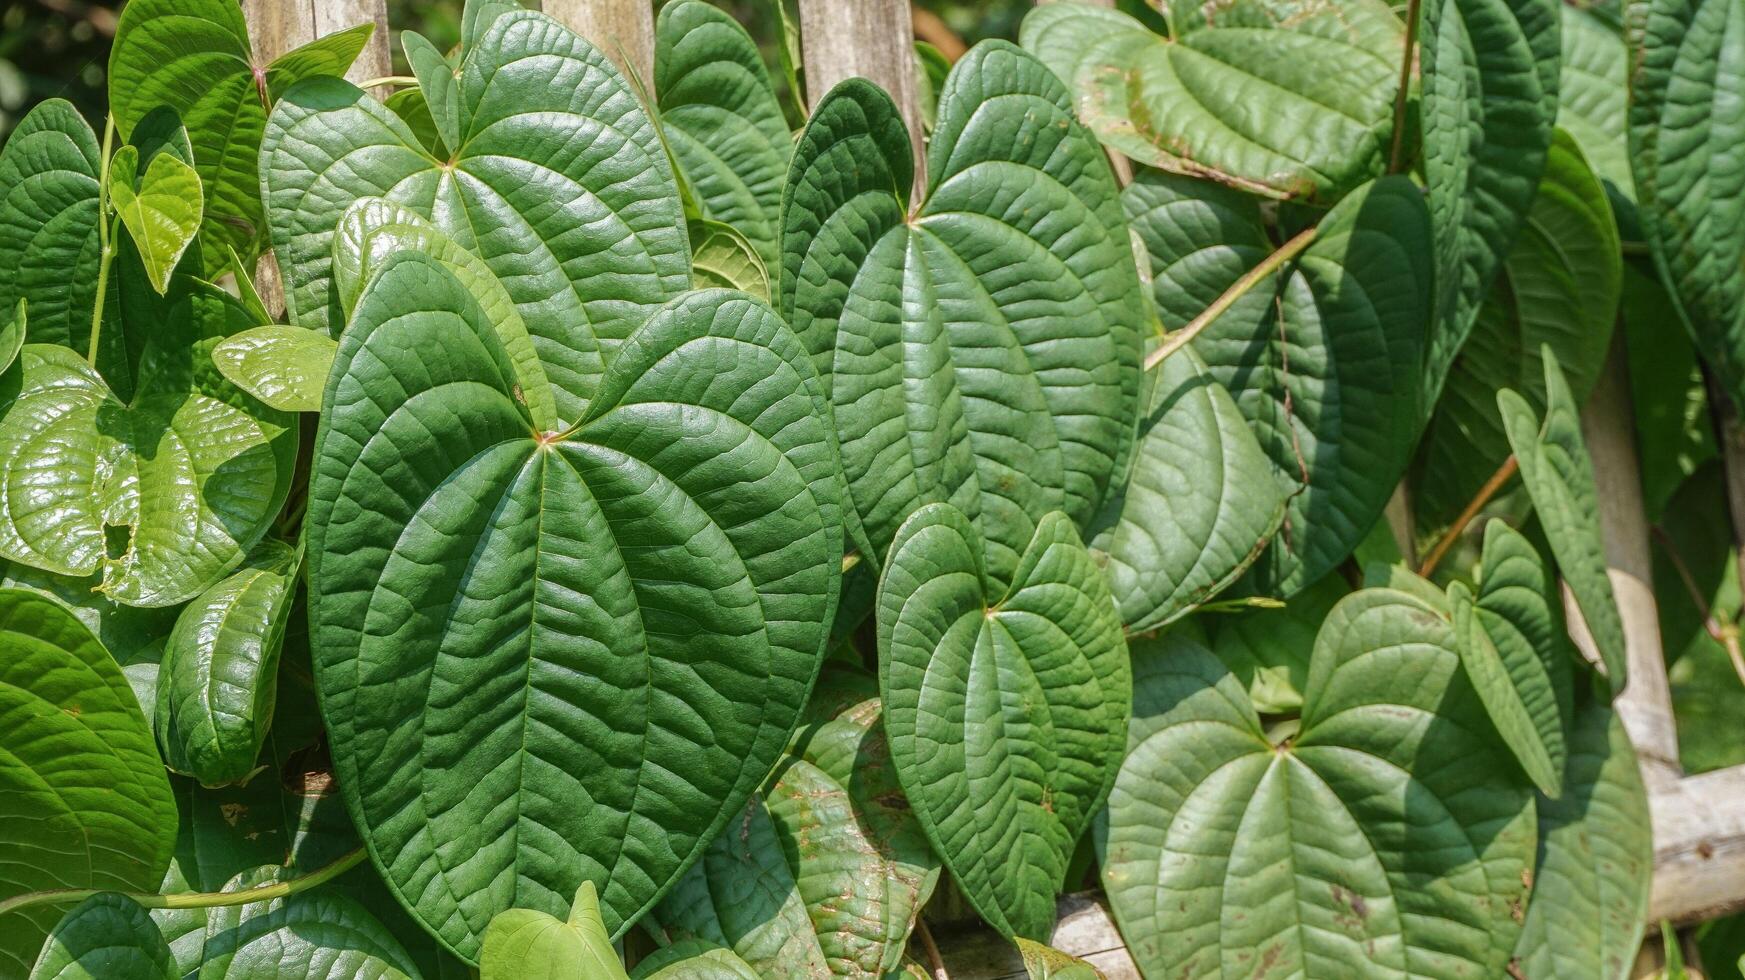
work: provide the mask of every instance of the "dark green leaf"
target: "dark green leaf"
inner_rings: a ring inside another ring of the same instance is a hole
[[[900,782],[930,841],[970,903],[1003,936],[1047,937],[1054,923],[1055,904],[1074,846],[1107,794],[1124,745],[1130,676],[1120,623],[1103,578],[1065,515],[1057,511],[1039,521],[1033,540],[1022,553],[1009,589],[996,584],[986,570],[981,536],[966,517],[946,503],[921,507],[899,530],[881,580],[878,607],[881,688],[893,762]]]
[[[208,912],[197,980],[252,980],[264,977],[293,977],[310,980],[415,980],[420,975],[400,943],[360,904],[325,887],[263,902],[216,908]],[[285,879],[284,868],[264,866],[234,877],[223,890],[237,890]]]
[[[5,730],[7,751],[0,755],[0,798],[8,801],[9,819],[0,822],[0,899],[38,890],[70,888],[151,891],[160,883],[175,843],[176,811],[170,789],[134,695],[119,667],[86,627],[58,602],[29,590],[0,588],[0,730]],[[0,967],[10,976],[24,976],[66,905],[37,905],[0,919]]]
[[[68,101],[53,98],[39,104],[16,125],[0,153],[0,251],[13,258],[0,264],[0,310],[13,311],[20,301],[28,300],[32,341],[88,348],[99,261],[99,193],[100,149],[94,132]]]
[[[460,146],[460,93],[457,73],[440,50],[418,33],[409,30],[401,32],[401,42],[408,62],[417,78],[438,138],[444,146]]]
[[[1202,617],[1212,650],[1245,687],[1258,712],[1265,714],[1293,714],[1300,711],[1317,631],[1334,605],[1351,591],[1341,574],[1333,572],[1291,598],[1283,610],[1259,608],[1228,615]]]
[[[132,900],[115,893],[101,893],[79,904],[55,926],[30,973],[30,980],[179,980],[169,948],[147,911]]]

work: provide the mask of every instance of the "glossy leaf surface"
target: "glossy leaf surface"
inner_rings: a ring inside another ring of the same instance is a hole
[[[258,977],[296,977],[313,980],[414,980],[420,974],[398,941],[361,904],[333,891],[319,888],[284,898],[212,909],[208,913],[196,980],[251,980]],[[269,866],[242,873],[227,883],[224,890],[237,890],[283,879],[283,869]]]
[[[100,250],[98,222],[101,152],[95,133],[69,102],[53,98],[37,105],[13,128],[0,152],[0,249],[16,260],[0,263],[0,310],[13,311],[21,300],[28,300],[32,341],[88,348]]]
[[[170,279],[183,254],[198,233],[202,218],[201,185],[196,169],[172,152],[152,155],[141,174],[141,155],[135,146],[126,146],[117,151],[110,163],[109,188],[111,202],[135,244],[154,288],[161,294],[169,291]]]
[[[1047,937],[1054,923],[1055,904],[1074,846],[1105,798],[1121,757],[1131,681],[1120,624],[1103,578],[1063,513],[1045,516],[1021,558],[1009,589],[996,586],[986,569],[981,538],[967,518],[947,504],[919,509],[900,530],[883,573],[878,600],[880,686],[896,774],[931,843],[970,902],[990,925],[1006,936]]]
[[[481,980],[567,980],[574,977],[626,980],[624,968],[602,921],[596,889],[592,881],[586,881],[579,888],[566,919],[560,919],[532,909],[510,909],[496,915],[485,933],[480,964]]]
[[[1130,952],[1153,975],[1215,975],[1417,977],[1502,976],[1521,928],[1510,907],[1524,902],[1534,855],[1534,809],[1530,789],[1495,777],[1510,762],[1463,675],[1443,613],[1404,592],[1372,588],[1346,598],[1330,614],[1318,638],[1299,731],[1270,738],[1236,679],[1203,647],[1172,634],[1135,646],[1135,711],[1129,752],[1096,835],[1104,883]]]
[[[133,900],[114,893],[101,893],[80,903],[56,924],[30,972],[30,980],[178,980],[169,948],[149,914]]]
[[[666,307],[624,345],[582,420],[565,434],[541,434],[517,395],[515,371],[481,305],[438,260],[404,252],[383,265],[357,304],[329,383],[311,493],[308,548],[312,647],[338,778],[387,881],[422,921],[460,954],[475,959],[489,919],[511,906],[562,914],[583,880],[599,883],[604,921],[615,935],[648,908],[737,811],[779,756],[823,655],[841,564],[840,482],[817,381],[802,347],[766,306],[724,290],[691,294]]]
[[[0,715],[7,747],[0,769],[0,898],[31,891],[66,888],[151,891],[161,880],[175,841],[176,807],[133,691],[114,660],[67,608],[41,594],[9,588],[0,591]],[[11,976],[25,976],[65,906],[39,905],[0,919],[0,969]]]
[[[314,412],[320,410],[322,394],[337,346],[335,342],[324,334],[302,328],[279,325],[266,325],[242,331],[220,342],[213,350],[213,361],[225,378],[269,407],[284,412]]]

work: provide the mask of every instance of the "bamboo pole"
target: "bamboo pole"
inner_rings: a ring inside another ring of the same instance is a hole
[[[544,0],[545,12],[589,40],[627,73],[638,77],[652,95],[654,78],[654,4],[649,0]]]
[[[833,87],[851,77],[867,78],[890,94],[899,108],[910,135],[916,163],[915,200],[919,201],[924,187],[925,155],[917,83],[909,0],[799,0],[799,16],[808,94],[812,110]]]

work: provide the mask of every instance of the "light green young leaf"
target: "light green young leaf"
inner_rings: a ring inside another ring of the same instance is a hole
[[[1045,945],[1020,937],[1015,942],[1030,980],[1105,980],[1104,974],[1090,964]]]
[[[628,980],[621,960],[604,926],[594,882],[585,880],[577,891],[565,921],[532,909],[512,908],[495,915],[485,933],[480,964],[481,980],[603,980]]]
[[[118,215],[128,230],[144,264],[153,287],[161,294],[167,293],[174,270],[199,231],[202,215],[200,178],[194,168],[171,152],[153,155],[143,175],[139,173],[140,151],[132,145],[119,149],[110,162],[109,194]]]
[[[820,978],[836,976],[883,978],[900,965],[915,919],[938,881],[940,865],[899,786],[884,733],[874,680],[841,669],[825,673],[809,709],[819,720],[807,729],[761,798],[755,799],[644,921],[663,945],[696,938],[728,948],[763,975]]]
[[[51,98],[37,105],[13,129],[0,153],[0,251],[13,258],[0,264],[0,310],[13,311],[21,301],[29,299],[32,341],[72,346],[81,351],[88,349],[98,269],[100,147],[90,127],[69,102]]]
[[[242,781],[254,772],[273,717],[279,654],[295,585],[296,555],[288,545],[271,540],[260,543],[245,566],[210,588],[183,609],[168,640],[160,667],[154,725],[167,767],[210,786]]]
[[[132,900],[113,892],[99,894],[82,902],[56,924],[30,972],[30,980],[179,980],[168,945],[147,911]]]
[[[676,186],[658,134],[626,82],[601,52],[542,13],[519,11],[499,15],[467,54],[459,78],[461,136],[451,161],[434,159],[400,118],[354,86],[328,77],[294,86],[275,107],[261,151],[259,175],[286,289],[290,322],[336,335],[346,321],[332,273],[333,235],[348,207],[361,198],[384,197],[425,217],[461,247],[476,250],[515,302],[554,391],[559,419],[579,419],[615,349],[660,306],[691,284],[689,256]]]
[[[708,290],[674,300],[624,343],[579,424],[559,434],[541,432],[515,394],[517,376],[480,304],[440,261],[402,251],[374,273],[343,336],[324,403],[307,519],[311,647],[338,780],[381,865],[387,883],[431,930],[464,957],[476,959],[490,917],[512,906],[560,913],[583,880],[601,881],[605,925],[618,934],[647,909],[740,808],[779,757],[822,659],[836,600],[842,549],[839,480],[822,392],[803,348],[770,309],[744,295]]]
[[[1560,370],[1555,354],[1547,348],[1542,351],[1547,404],[1543,422],[1520,394],[1504,388],[1495,395],[1508,440],[1563,579],[1567,582],[1598,649],[1613,692],[1621,691],[1627,684],[1627,665],[1623,629],[1607,570],[1604,542],[1597,522],[1598,494],[1591,464],[1580,429],[1579,409]]]
[[[660,119],[677,164],[702,206],[702,218],[732,226],[752,244],[764,266],[774,269],[780,262],[778,234],[783,183],[795,145],[757,45],[733,17],[705,0],[676,0],[661,7],[656,26],[655,83]]]
[[[899,530],[880,582],[877,619],[881,689],[893,763],[900,783],[936,852],[983,919],[1005,936],[1048,937],[1054,923],[1055,904],[1075,844],[1102,805],[1121,758],[1131,680],[1119,618],[1100,573],[1064,513],[1045,515],[1020,559],[1009,589],[996,584],[986,572],[983,543],[973,524],[949,504],[931,504],[918,510]]]
[[[1633,202],[1636,198],[1627,143],[1628,51],[1619,22],[1593,7],[1561,4],[1561,39],[1562,55],[1557,126],[1569,133],[1597,174],[1624,201]]]
[[[1524,980],[1558,980],[1565,977],[1592,977],[1596,980],[1620,980],[1629,977],[1645,927],[1653,863],[1650,812],[1635,753],[1621,720],[1603,703],[1590,703],[1575,714],[1562,799],[1539,801],[1539,849],[1534,890],[1516,955]]]
[[[731,951],[703,940],[692,939],[663,948],[640,962],[632,975],[632,980],[764,980],[766,974],[760,973]]]
[[[1745,143],[1745,62],[1738,56],[1745,42],[1745,3],[1740,0],[1645,0],[1630,5],[1629,42],[1632,52],[1629,141],[1641,222],[1662,280],[1669,284],[1677,307],[1702,356],[1735,402],[1745,402],[1745,168],[1738,164],[1739,147]]]
[[[1417,463],[1413,496],[1418,526],[1431,535],[1439,534],[1461,511],[1509,455],[1509,444],[1495,407],[1495,391],[1506,386],[1519,392],[1537,409],[1546,404],[1540,348],[1549,345],[1563,367],[1575,398],[1584,401],[1599,377],[1617,319],[1623,273],[1617,229],[1604,185],[1588,166],[1573,138],[1559,129],[1553,141],[1542,180],[1520,234],[1447,379],[1444,394],[1428,426]]]
[[[1422,9],[1419,56],[1422,94],[1419,113],[1426,190],[1435,232],[1437,321],[1428,346],[1422,409],[1426,414],[1437,402],[1445,379],[1527,215],[1545,167],[1557,110],[1560,44],[1558,3],[1554,0],[1427,0]]]
[[[1566,734],[1572,711],[1571,652],[1564,637],[1555,582],[1530,541],[1500,520],[1486,524],[1481,578],[1477,595],[1457,580],[1447,588],[1453,615],[1455,644],[1465,671],[1496,728],[1532,782],[1548,797],[1560,797],[1567,753]]]
[[[234,334],[213,348],[212,357],[219,371],[226,379],[271,408],[284,412],[315,412],[320,410],[322,394],[337,347],[337,343],[324,334],[298,327],[279,325],[265,325]]]
[[[256,63],[240,6],[229,0],[131,0],[122,11],[109,61],[110,106],[122,138],[131,139],[135,128],[154,108],[170,106],[187,128],[203,193],[203,233],[251,258],[258,252],[264,233],[260,186],[255,161],[266,119],[266,103],[304,77],[345,72],[367,40],[370,28],[365,26],[317,40],[278,59],[270,66]],[[213,248],[207,258],[214,263],[222,259],[222,248]]]
[[[30,818],[0,821],[0,899],[38,890],[70,888],[150,891],[161,881],[175,842],[176,807],[136,699],[118,665],[72,612],[54,600],[31,591],[4,588],[0,594],[0,726],[6,733],[7,752],[0,756],[0,796]],[[0,918],[0,972],[24,977],[66,905],[38,905]]]
[[[686,226],[692,250],[693,282],[697,288],[731,288],[748,293],[766,301],[770,300],[770,285],[765,265],[752,244],[732,226],[711,220],[693,220]]]
[[[970,517],[989,546],[988,566],[996,584],[1006,583],[1043,514],[1062,509],[1080,528],[1088,524],[1130,458],[1140,385],[1138,332],[1147,324],[1129,237],[1108,162],[1093,137],[1072,118],[1068,93],[1037,60],[1008,44],[989,40],[960,60],[948,78],[928,156],[930,194],[909,220],[904,203],[911,179],[909,138],[889,97],[865,81],[845,81],[820,104],[798,145],[785,199],[781,304],[830,383],[850,493],[875,551],[883,551],[905,518],[924,503],[949,502]]]
[[[1077,115],[1108,145],[1141,162],[1178,174],[1215,180],[1265,197],[1310,199],[1330,203],[1385,169],[1404,32],[1397,15],[1381,0],[1351,0],[1335,5],[1300,4],[1281,0],[1253,0],[1247,3],[1210,5],[1191,22],[1176,25],[1177,37],[1161,37],[1125,14],[1087,4],[1040,4],[1024,18],[1020,42],[1074,90]]]
[[[1089,547],[1103,567],[1129,633],[1163,627],[1205,603],[1237,579],[1259,556],[1283,520],[1286,503],[1268,460],[1230,395],[1191,349],[1174,354],[1155,370],[1148,405],[1139,422],[1138,443],[1125,485],[1116,488],[1089,529]]]
[[[401,33],[401,43],[407,60],[418,80],[418,87],[422,92],[437,134],[445,146],[460,146],[460,96],[457,72],[438,48],[420,34],[408,30]]]
[[[237,565],[264,534],[283,501],[296,451],[297,431],[290,417],[266,408],[225,382],[212,364],[211,350],[223,338],[252,324],[252,318],[232,297],[209,284],[178,277],[168,300],[169,317],[141,357],[139,391],[124,404],[82,356],[64,347],[29,343],[21,353],[21,382],[0,409],[0,555],[56,574],[83,577],[102,572],[101,591],[117,601],[140,606],[172,606],[194,597]]]
[[[1248,975],[1264,963],[1266,976],[1459,978],[1505,976],[1535,858],[1534,801],[1527,785],[1497,776],[1512,765],[1462,672],[1445,614],[1407,594],[1371,588],[1347,597],[1329,614],[1317,641],[1300,727],[1268,734],[1237,679],[1206,650],[1177,631],[1134,644],[1135,706],[1127,757],[1095,834],[1103,879],[1118,924],[1136,962],[1148,976]]]

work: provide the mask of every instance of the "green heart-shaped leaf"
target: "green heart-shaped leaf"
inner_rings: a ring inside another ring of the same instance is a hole
[[[1627,143],[1629,86],[1627,75],[1629,57],[1621,26],[1609,13],[1598,8],[1561,4],[1561,66],[1557,126],[1568,133],[1596,172],[1623,201],[1634,202],[1635,192]]]
[[[1534,784],[1548,797],[1560,796],[1567,752],[1565,731],[1572,711],[1571,653],[1567,648],[1555,583],[1530,541],[1501,521],[1492,520],[1485,529],[1481,579],[1476,597],[1462,582],[1452,583],[1447,591],[1454,622],[1456,645],[1463,667],[1498,731]]]
[[[899,966],[917,915],[937,882],[940,865],[899,787],[884,733],[875,682],[862,674],[836,670],[821,680],[810,710],[821,719],[805,731],[800,744],[783,763],[761,799],[756,798],[653,911],[647,926],[666,945],[694,938],[725,946],[763,975],[825,978],[835,976],[883,978]]]
[[[291,548],[277,541],[263,541],[243,568],[211,587],[183,610],[168,640],[160,667],[154,723],[167,766],[211,786],[244,780],[254,771],[273,716],[279,653],[295,587],[296,556]]]
[[[1639,198],[1639,215],[1661,279],[1670,285],[1676,306],[1699,350],[1735,402],[1745,401],[1745,171],[1733,162],[1745,135],[1745,114],[1739,109],[1745,96],[1745,69],[1737,55],[1745,10],[1738,0],[1647,0],[1632,6],[1629,130],[1630,157]]]
[[[1592,977],[1598,980],[1622,980],[1629,975],[1645,930],[1653,863],[1650,811],[1635,752],[1620,718],[1602,703],[1590,703],[1575,714],[1562,798],[1538,801],[1540,843],[1534,889],[1516,954],[1524,980],[1553,980],[1564,977]]]
[[[697,288],[729,288],[749,293],[767,301],[770,296],[770,286],[765,266],[753,245],[733,227],[716,221],[701,220],[688,223],[688,234],[692,247],[693,281]]]
[[[1173,354],[1157,368],[1147,409],[1140,419],[1139,439],[1125,487],[1115,490],[1090,530],[1090,547],[1102,563],[1128,631],[1138,632],[1162,627],[1203,604],[1232,583],[1257,559],[1284,519],[1286,503],[1267,459],[1231,397],[1191,349]]]
[[[116,893],[100,893],[79,904],[55,926],[30,972],[30,980],[179,980],[170,951],[149,913],[134,901]]]
[[[285,412],[315,412],[320,410],[322,393],[338,345],[327,336],[311,330],[281,325],[267,325],[240,332],[219,343],[213,350],[213,361],[226,379],[273,409]]]
[[[657,131],[616,69],[593,47],[542,13],[518,11],[499,15],[466,55],[459,77],[460,138],[451,160],[436,160],[397,116],[360,90],[335,78],[313,79],[291,89],[275,107],[261,148],[260,177],[293,324],[337,334],[345,319],[332,271],[333,235],[348,207],[361,198],[382,196],[427,218],[460,246],[477,252],[513,298],[552,386],[560,419],[579,419],[614,350],[660,306],[690,284],[689,257],[676,185]]]
[[[1493,280],[1521,228],[1543,173],[1557,111],[1560,43],[1558,3],[1554,0],[1431,0],[1422,7],[1419,54],[1422,93],[1419,114],[1427,199],[1435,230],[1437,325],[1430,337],[1422,405],[1426,412],[1436,404],[1448,371],[1492,287]]]
[[[703,940],[687,940],[660,950],[641,961],[632,975],[632,980],[763,980],[764,976],[731,951]]]
[[[418,88],[424,96],[434,128],[443,145],[450,147],[460,145],[460,97],[458,76],[454,68],[436,46],[419,34],[410,30],[401,32],[402,46],[407,60],[418,81]]]
[[[822,658],[842,563],[839,480],[822,392],[803,349],[770,309],[743,295],[708,290],[673,301],[623,345],[579,424],[562,432],[541,432],[516,394],[517,376],[480,304],[439,260],[403,251],[374,273],[343,336],[324,402],[308,520],[311,643],[337,774],[390,885],[430,929],[464,956],[475,957],[490,917],[514,906],[560,914],[583,880],[601,882],[604,922],[616,934],[647,909],[739,809],[779,756]]]
[[[0,310],[11,311],[28,298],[32,340],[88,348],[99,263],[99,178],[101,151],[94,132],[71,104],[58,98],[38,103],[13,129],[0,153],[0,249],[15,260],[0,263]]]
[[[1104,974],[1090,964],[1045,945],[1022,938],[1017,938],[1016,943],[1029,980],[1105,980]]]
[[[182,256],[198,232],[202,215],[200,178],[194,168],[171,152],[152,155],[143,175],[139,173],[140,153],[136,146],[126,146],[117,151],[110,164],[109,194],[117,213],[131,235],[154,288],[162,295],[168,291],[171,277]]]
[[[1627,663],[1623,628],[1608,573],[1604,542],[1598,522],[1598,490],[1580,426],[1579,409],[1560,370],[1555,354],[1547,347],[1542,352],[1547,403],[1543,422],[1523,397],[1509,388],[1495,394],[1507,437],[1562,577],[1568,584],[1597,647],[1613,692],[1622,690],[1627,682]]]
[[[1617,230],[1606,190],[1571,137],[1559,129],[1552,144],[1543,178],[1523,227],[1470,334],[1448,376],[1443,396],[1428,426],[1419,457],[1414,499],[1419,526],[1433,535],[1452,522],[1509,454],[1509,444],[1495,407],[1495,390],[1506,386],[1520,392],[1536,409],[1546,403],[1539,349],[1548,345],[1557,356],[1577,400],[1585,398],[1596,382],[1610,344],[1622,289],[1622,267]]]
[[[123,404],[86,360],[64,346],[27,344],[21,355],[22,370],[0,399],[0,555],[61,575],[80,577],[102,572],[102,592],[129,605],[162,606],[188,601],[237,565],[262,536],[284,500],[298,436],[290,417],[266,408],[226,383],[213,366],[210,351],[219,340],[253,323],[245,309],[217,287],[181,278],[172,289],[165,332],[153,340],[141,360],[138,393]]]
[[[176,807],[148,728],[122,670],[72,612],[49,597],[9,587],[0,596],[0,715],[6,731],[7,752],[0,756],[0,795],[29,818],[0,821],[0,899],[38,890],[71,888],[152,891],[161,880],[175,842]],[[0,961],[9,975],[24,976],[67,905],[36,905],[0,918]]]
[[[850,494],[874,548],[882,552],[908,514],[928,502],[950,502],[970,517],[989,545],[988,565],[996,584],[1007,581],[1043,514],[1062,509],[1081,527],[1089,522],[1129,458],[1140,385],[1138,332],[1145,320],[1128,234],[1110,168],[1094,138],[1073,119],[1068,94],[1038,61],[1011,45],[990,40],[960,59],[947,81],[928,155],[929,195],[910,220],[903,203],[911,181],[908,137],[888,96],[865,81],[845,81],[819,105],[798,146],[784,201],[781,303],[830,382]]]
[[[1498,777],[1513,766],[1460,668],[1449,623],[1436,607],[1391,589],[1369,589],[1345,598],[1329,615],[1318,638],[1300,723],[1265,729],[1237,679],[1205,648],[1175,632],[1134,644],[1135,704],[1128,754],[1095,835],[1104,883],[1130,954],[1148,975],[1501,977],[1506,972],[1534,863],[1534,797],[1525,784]]]
[[[576,894],[566,919],[561,920],[542,912],[529,909],[509,909],[495,916],[484,935],[480,966],[481,980],[567,980],[579,977],[627,980],[624,967],[604,926],[594,882],[584,881]]]
[[[1106,796],[1123,748],[1131,679],[1119,619],[1101,574],[1064,513],[1046,514],[1023,553],[1009,589],[997,586],[986,571],[980,535],[967,518],[948,504],[931,504],[918,510],[899,530],[881,579],[878,603],[880,683],[893,762],[903,788],[931,843],[971,903],[989,924],[1006,936],[1048,937],[1054,922],[1055,904],[1075,844]]]
[[[751,242],[764,266],[773,268],[779,263],[778,232],[783,186],[794,144],[773,86],[755,42],[732,16],[704,0],[679,0],[661,7],[656,26],[655,84],[661,123],[677,164],[701,204],[701,217],[731,226]]]
[[[1353,0],[1333,6],[1305,5],[1279,0],[1208,5],[1191,19],[1176,17],[1171,38],[1161,36],[1125,14],[1085,3],[1037,6],[1023,21],[1020,41],[1074,89],[1078,116],[1109,146],[1141,162],[1177,173],[1220,181],[1266,197],[1333,200],[1384,170],[1393,120],[1393,104],[1404,43],[1403,26],[1386,2]]]

